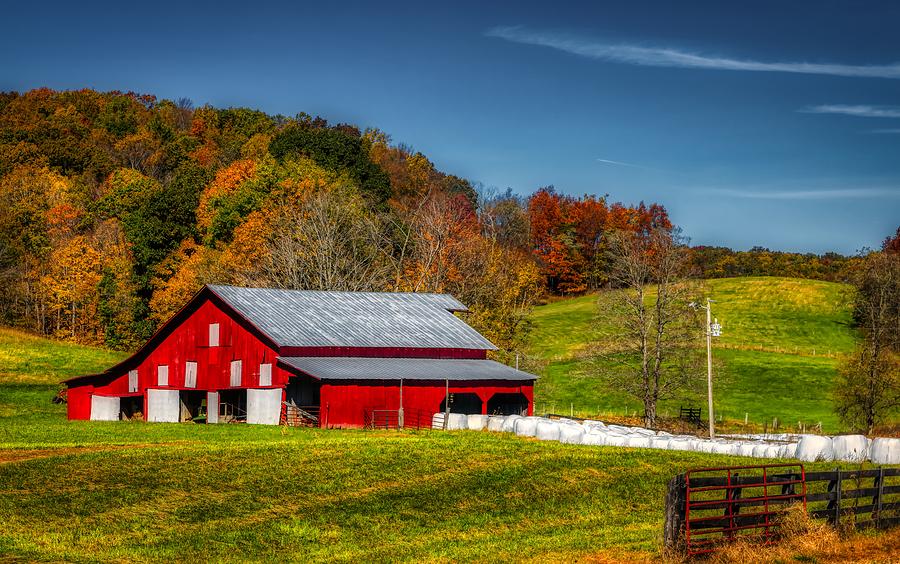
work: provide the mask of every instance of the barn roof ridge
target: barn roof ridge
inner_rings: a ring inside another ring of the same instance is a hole
[[[218,289],[277,292],[305,294],[310,295],[334,295],[388,297],[413,296],[417,298],[435,299],[436,302],[442,301],[448,306],[446,311],[466,313],[470,312],[469,308],[464,304],[456,299],[453,295],[445,292],[420,292],[412,291],[408,292],[396,291],[365,291],[343,290],[316,290],[279,288],[251,286],[252,287],[223,284],[208,284],[205,286],[214,292]]]
[[[452,295],[408,292],[365,292],[293,290],[216,285],[207,285],[207,289],[236,313],[270,339],[278,347],[324,347],[405,348],[497,350],[496,346],[453,313],[470,311]]]

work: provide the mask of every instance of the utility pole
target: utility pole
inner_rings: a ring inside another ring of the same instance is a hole
[[[713,398],[712,375],[712,365],[711,344],[712,332],[710,299],[707,297],[706,312],[707,319],[706,324],[707,357],[708,377],[708,405],[709,431],[710,439],[715,438],[714,421]]]
[[[690,306],[696,308],[702,308],[706,310],[706,334],[707,356],[707,366],[708,372],[707,376],[708,392],[709,435],[711,439],[715,438],[713,396],[712,371],[712,350],[711,343],[712,337],[717,337],[721,336],[721,327],[716,318],[714,322],[711,313],[711,304],[715,301],[707,298],[705,306],[691,302]]]

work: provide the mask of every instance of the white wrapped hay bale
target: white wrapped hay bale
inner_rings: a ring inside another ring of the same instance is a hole
[[[797,443],[788,443],[780,446],[779,449],[778,458],[786,459],[790,459],[795,457]]]
[[[714,448],[714,443],[709,440],[702,440],[698,439],[695,447],[697,452],[708,453],[712,453]]]
[[[741,445],[741,451],[740,455],[747,457],[752,457],[754,448],[755,448],[756,444],[752,443],[745,443]]]
[[[862,435],[842,435],[833,437],[832,442],[834,459],[839,461],[854,462],[861,462],[867,459],[868,455],[869,443],[868,439]]]
[[[608,446],[625,446],[629,438],[625,435],[615,433],[611,433],[606,436],[605,444]]]
[[[579,425],[559,425],[559,442],[566,444],[582,444],[585,433],[583,428]]]
[[[743,456],[743,443],[737,442],[735,443],[731,443],[729,446],[728,454],[734,456]]]
[[[446,415],[443,412],[439,413],[435,413],[432,418],[432,429],[439,430],[443,429],[444,415]]]
[[[541,421],[550,421],[546,419],[538,417],[527,417],[516,420],[515,425],[515,434],[519,436],[528,436],[533,437],[535,436],[537,424]]]
[[[768,445],[764,444],[756,444],[752,451],[752,457],[757,458],[768,458]]]
[[[606,424],[601,421],[585,419],[581,424],[585,427],[586,431],[587,430],[595,428],[607,428]]]
[[[621,425],[609,424],[608,429],[613,432],[623,435],[629,434],[631,430],[627,427],[619,426]]]
[[[873,464],[900,464],[900,439],[886,438],[874,438],[869,448],[869,458]]]
[[[672,438],[668,443],[668,450],[679,451],[686,451],[690,450],[690,440],[686,438]]]
[[[732,449],[733,445],[729,443],[725,442],[714,442],[712,445],[712,452],[716,454],[730,455],[732,453]]]
[[[554,441],[559,439],[561,425],[554,421],[539,421],[536,426],[535,431],[535,437],[540,440]]]
[[[468,429],[468,416],[464,414],[450,413],[449,416],[447,428],[449,430],[464,430]]]
[[[638,448],[650,448],[650,438],[642,435],[635,434],[630,436],[627,440],[626,446]]]
[[[601,446],[605,445],[605,436],[601,434],[597,433],[585,433],[582,438],[581,444],[586,445],[597,446]]]
[[[511,433],[515,432],[515,422],[524,418],[519,415],[510,415],[505,418],[502,425],[501,431]]]
[[[489,417],[488,415],[475,414],[471,414],[467,416],[467,428],[471,430],[484,430],[487,424]]]
[[[488,431],[497,432],[501,432],[503,429],[503,424],[505,423],[506,417],[504,416],[491,416],[488,421],[487,426]]]
[[[832,461],[834,457],[832,439],[828,437],[813,435],[803,435],[797,445],[795,457],[800,460],[805,462],[826,461]]]
[[[668,436],[664,437],[657,436],[650,439],[650,448],[658,449],[663,450],[669,450],[669,445],[672,439]]]

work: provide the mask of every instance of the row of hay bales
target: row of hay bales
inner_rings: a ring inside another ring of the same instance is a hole
[[[900,439],[883,438],[869,439],[861,435],[845,435],[832,437],[813,435],[802,435],[798,440],[780,441],[717,439],[711,440],[685,435],[678,435],[637,427],[627,427],[588,420],[581,422],[565,419],[553,420],[542,417],[468,415],[450,413],[447,422],[447,430],[471,429],[513,433],[522,436],[563,443],[602,446],[612,446],[700,452],[760,458],[797,459],[804,462],[827,461],[861,462],[866,460],[876,464],[900,464]],[[444,413],[437,413],[433,419],[433,428],[444,429]]]

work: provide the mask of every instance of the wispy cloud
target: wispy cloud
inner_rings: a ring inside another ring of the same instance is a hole
[[[710,193],[722,196],[747,199],[772,200],[844,200],[882,198],[889,197],[896,198],[900,197],[900,187],[896,188],[865,188],[810,190],[781,190],[769,191],[726,189],[715,189],[709,190]]]
[[[596,161],[602,163],[611,165],[622,166],[641,169],[647,169],[647,167],[635,164],[618,161],[606,159],[598,158],[597,157]]]
[[[856,77],[871,77],[900,79],[900,62],[883,65],[853,65],[832,63],[782,62],[767,62],[706,55],[673,48],[650,47],[625,44],[614,44],[586,39],[563,33],[531,30],[522,26],[498,26],[484,32],[485,36],[499,38],[512,42],[546,47],[589,58],[613,62],[646,66],[767,72],[779,72]]]
[[[806,113],[827,114],[839,114],[860,117],[883,118],[900,118],[900,108],[893,107],[866,105],[847,105],[834,104],[830,105],[821,105],[808,107],[799,111]]]

